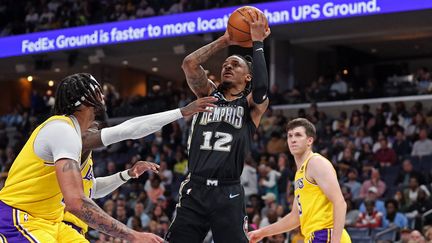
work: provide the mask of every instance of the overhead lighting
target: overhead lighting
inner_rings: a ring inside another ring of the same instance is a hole
[[[27,78],[28,82],[32,82],[33,80],[33,76],[28,76]]]
[[[376,53],[378,50],[374,48],[372,48],[371,51],[371,53]]]
[[[344,69],[343,72],[344,75],[348,75],[348,69]]]
[[[158,67],[152,67],[152,71],[154,72],[158,72]]]
[[[157,57],[153,57],[152,60],[153,62],[157,62],[158,60],[158,58]]]
[[[54,86],[54,82],[55,81],[52,80],[48,81],[48,85],[49,87],[53,87]]]
[[[122,63],[124,65],[128,65],[128,61],[127,60],[123,60]]]
[[[55,68],[54,71],[55,72],[57,73],[61,71],[61,69],[59,68]]]

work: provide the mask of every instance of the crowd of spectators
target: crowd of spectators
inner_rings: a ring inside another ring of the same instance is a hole
[[[354,75],[344,75],[340,73],[333,75],[322,75],[318,77],[316,81],[309,82],[296,82],[299,83],[307,83],[307,86],[296,86],[291,89],[285,90],[281,90],[276,84],[271,87],[271,92],[270,96],[272,105],[310,102],[343,100],[352,99],[374,98],[379,97],[387,97],[422,94],[432,94],[432,77],[431,73],[427,67],[423,67],[418,69],[415,73],[411,74],[412,79],[408,81],[396,83],[386,80],[380,80],[379,82],[374,78],[357,77]]]
[[[243,5],[256,2],[260,2],[260,0],[201,0],[163,0],[159,1],[155,0],[85,0],[81,1],[73,0],[33,0],[29,1],[17,0],[0,0],[0,36],[13,35],[54,29],[71,27],[108,22],[137,19],[159,15],[175,14],[184,12],[238,5]]]
[[[432,150],[432,109],[418,102],[409,108],[402,102],[382,103],[376,110],[371,111],[366,103],[361,110],[341,111],[337,117],[331,117],[313,103],[308,110],[298,110],[298,116],[309,118],[317,128],[318,138],[314,145],[314,151],[321,153],[332,161],[338,176],[343,193],[348,205],[346,226],[354,228],[381,229],[396,226],[400,228],[399,234],[407,243],[410,237],[422,237],[432,241],[431,217],[422,217],[432,206],[431,188]],[[96,177],[109,175],[128,168],[137,160],[146,160],[161,164],[160,174],[144,174],[141,178],[132,180],[105,198],[98,199],[97,203],[109,213],[132,228],[157,233],[161,236],[165,234],[175,211],[180,183],[187,174],[187,153],[185,148],[191,120],[186,118],[165,126],[161,131],[139,140],[129,140],[94,152],[94,173]],[[246,206],[250,227],[254,229],[273,223],[291,210],[293,198],[293,181],[296,168],[286,143],[285,125],[291,117],[284,116],[282,111],[269,108],[262,119],[261,124],[253,138],[249,156],[246,161],[241,181],[244,186],[247,199]],[[9,114],[0,117],[0,156],[1,186],[13,161],[31,130],[48,115],[49,106],[53,100],[49,97],[41,97],[35,92],[32,98],[32,106],[29,110],[17,105]],[[142,99],[135,105],[151,107],[150,113],[166,110],[187,104],[192,96],[188,92],[175,89],[169,84],[162,88],[158,85],[154,86],[147,97],[125,99]],[[123,102],[113,86],[105,85],[104,90],[110,116],[122,109]],[[303,238],[296,229],[291,234],[272,237],[268,242],[282,242],[289,237],[292,243]],[[95,242],[103,242],[111,237],[92,231],[87,236]],[[161,105],[161,99],[166,101]]]

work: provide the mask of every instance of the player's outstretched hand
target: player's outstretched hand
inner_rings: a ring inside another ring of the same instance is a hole
[[[202,97],[188,104],[187,106],[180,108],[181,112],[183,116],[189,116],[199,112],[207,112],[212,111],[207,108],[210,107],[215,107],[215,105],[213,103],[217,101],[217,98],[208,96],[209,97]]]
[[[128,170],[128,174],[133,178],[137,178],[142,175],[145,171],[151,171],[157,173],[159,172],[159,165],[156,164],[151,162],[143,161],[138,161]]]
[[[135,235],[135,239],[130,242],[135,243],[140,243],[144,242],[153,243],[163,243],[163,239],[160,237],[156,235],[151,233],[137,232]]]
[[[256,231],[252,231],[248,233],[249,241],[249,243],[256,243],[263,239],[265,237],[261,236],[261,235],[259,230],[254,230]]]

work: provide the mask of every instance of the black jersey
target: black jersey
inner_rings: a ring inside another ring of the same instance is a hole
[[[196,114],[193,118],[188,144],[189,154],[189,161],[188,168],[191,174],[207,178],[232,179],[239,179],[242,173],[245,156],[249,151],[252,138],[256,128],[251,118],[249,105],[246,96],[244,96],[232,101],[227,101],[221,92],[216,90],[210,95],[219,99],[215,104],[217,107],[213,108],[213,113],[207,112],[203,112]]]

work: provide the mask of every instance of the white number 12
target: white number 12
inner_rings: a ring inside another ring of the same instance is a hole
[[[227,144],[231,142],[233,138],[231,134],[227,133],[219,132],[215,132],[215,133],[214,137],[218,139],[215,142],[213,147],[211,146],[210,141],[213,135],[213,132],[209,131],[205,131],[204,133],[203,131],[204,140],[203,144],[200,147],[200,149],[205,150],[212,150],[225,152],[229,152],[231,148],[231,145]]]

